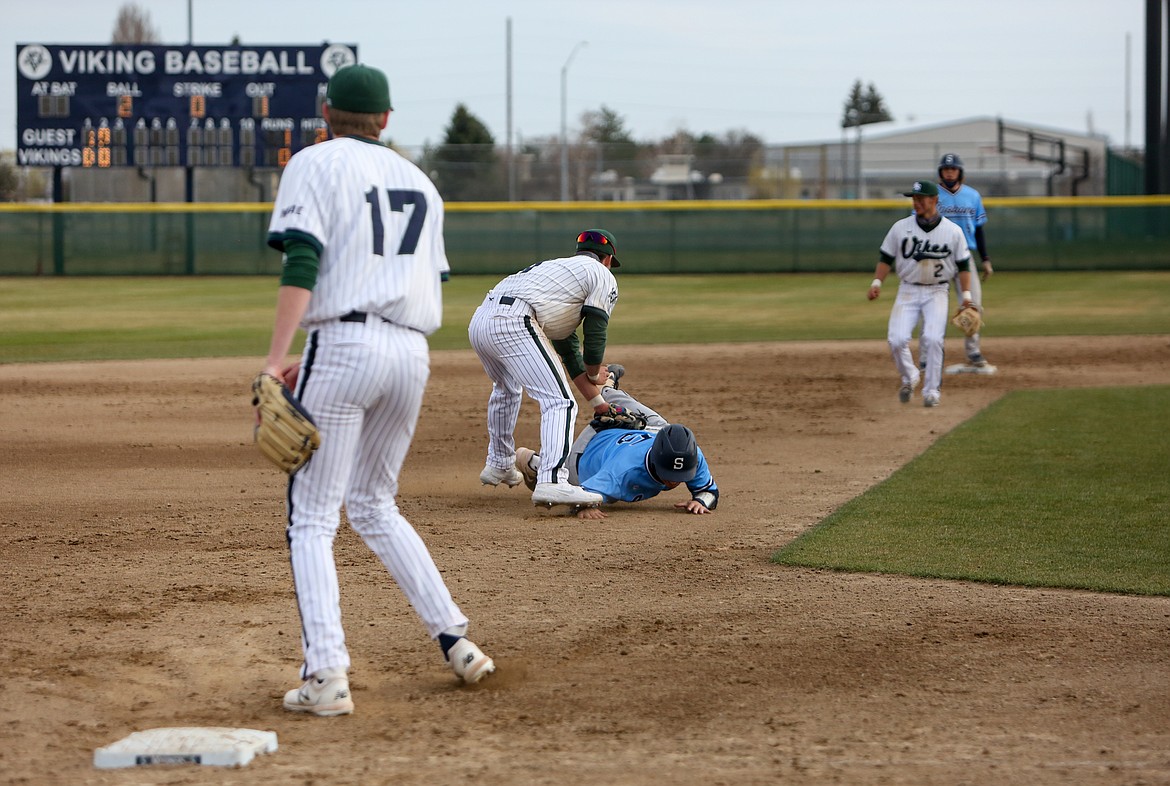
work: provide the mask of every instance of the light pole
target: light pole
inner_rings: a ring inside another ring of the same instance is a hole
[[[568,201],[568,160],[567,137],[567,72],[572,59],[580,48],[587,45],[588,41],[580,41],[572,49],[561,70],[561,201]]]

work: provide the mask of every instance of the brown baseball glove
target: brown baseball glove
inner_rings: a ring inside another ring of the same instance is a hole
[[[256,409],[258,420],[254,430],[254,441],[262,453],[279,468],[291,475],[303,467],[320,444],[319,432],[311,416],[291,391],[278,378],[266,373],[260,373],[252,383],[253,398],[252,403]]]
[[[975,306],[970,304],[965,307],[962,307],[951,320],[951,323],[958,328],[968,337],[978,333],[983,324],[979,309]]]

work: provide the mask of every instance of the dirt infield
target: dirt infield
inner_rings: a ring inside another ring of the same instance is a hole
[[[1170,784],[1170,600],[790,569],[769,564],[774,550],[897,468],[1006,391],[1022,388],[1170,383],[1170,337],[987,340],[998,375],[946,377],[941,408],[899,405],[891,362],[881,341],[610,349],[610,360],[627,364],[630,391],[696,431],[723,492],[719,510],[704,518],[676,512],[677,491],[639,505],[615,506],[606,521],[578,521],[533,508],[524,489],[481,488],[487,382],[471,352],[436,352],[421,425],[403,477],[402,508],[422,534],[472,625],[472,635],[497,661],[500,672],[481,686],[460,689],[400,593],[351,530],[343,529],[336,546],[357,713],[337,720],[295,716],[280,709],[280,696],[297,682],[299,632],[283,535],[283,483],[250,444],[248,385],[259,359],[0,366],[0,430],[11,447],[0,458],[4,602],[0,609],[8,711],[0,726],[0,782],[16,784],[767,784]],[[92,767],[93,750],[139,730],[170,726],[227,726],[276,731],[281,749],[237,771],[185,766],[99,772]],[[526,400],[519,443],[535,442],[537,413]]]

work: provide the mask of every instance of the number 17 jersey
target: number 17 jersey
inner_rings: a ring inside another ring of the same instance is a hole
[[[283,251],[285,242],[294,239],[309,242],[318,250],[320,262],[315,288],[301,327],[333,320],[354,310],[369,313],[429,335],[440,326],[442,315],[441,282],[450,270],[443,239],[444,202],[433,184],[418,167],[378,141],[354,137],[342,137],[302,149],[291,158],[282,174],[269,227],[268,245]]]

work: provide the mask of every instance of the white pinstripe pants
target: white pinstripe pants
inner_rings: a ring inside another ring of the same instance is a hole
[[[488,404],[487,424],[489,441],[486,464],[502,468],[513,466],[515,455],[514,432],[521,405],[521,394],[524,390],[538,403],[541,413],[541,465],[536,482],[566,482],[568,478],[567,459],[577,412],[577,405],[561,362],[527,304],[519,301],[507,306],[490,294],[476,311],[469,325],[469,339],[493,385]]]
[[[909,384],[920,375],[909,346],[913,332],[919,321],[923,323],[919,342],[920,352],[926,362],[925,375],[922,392],[923,396],[938,396],[941,383],[945,332],[948,316],[948,283],[923,286],[900,282],[888,323],[888,341],[892,357],[903,384]]]
[[[324,668],[348,668],[350,664],[341,619],[339,582],[332,550],[343,502],[350,524],[382,562],[418,614],[432,639],[446,628],[467,623],[419,535],[399,511],[396,502],[399,473],[413,437],[429,372],[429,348],[423,334],[369,317],[366,323],[332,322],[310,332],[303,357],[297,393],[321,430],[321,446],[305,467],[290,479],[288,488],[289,540],[293,578],[302,625],[303,678]]]

